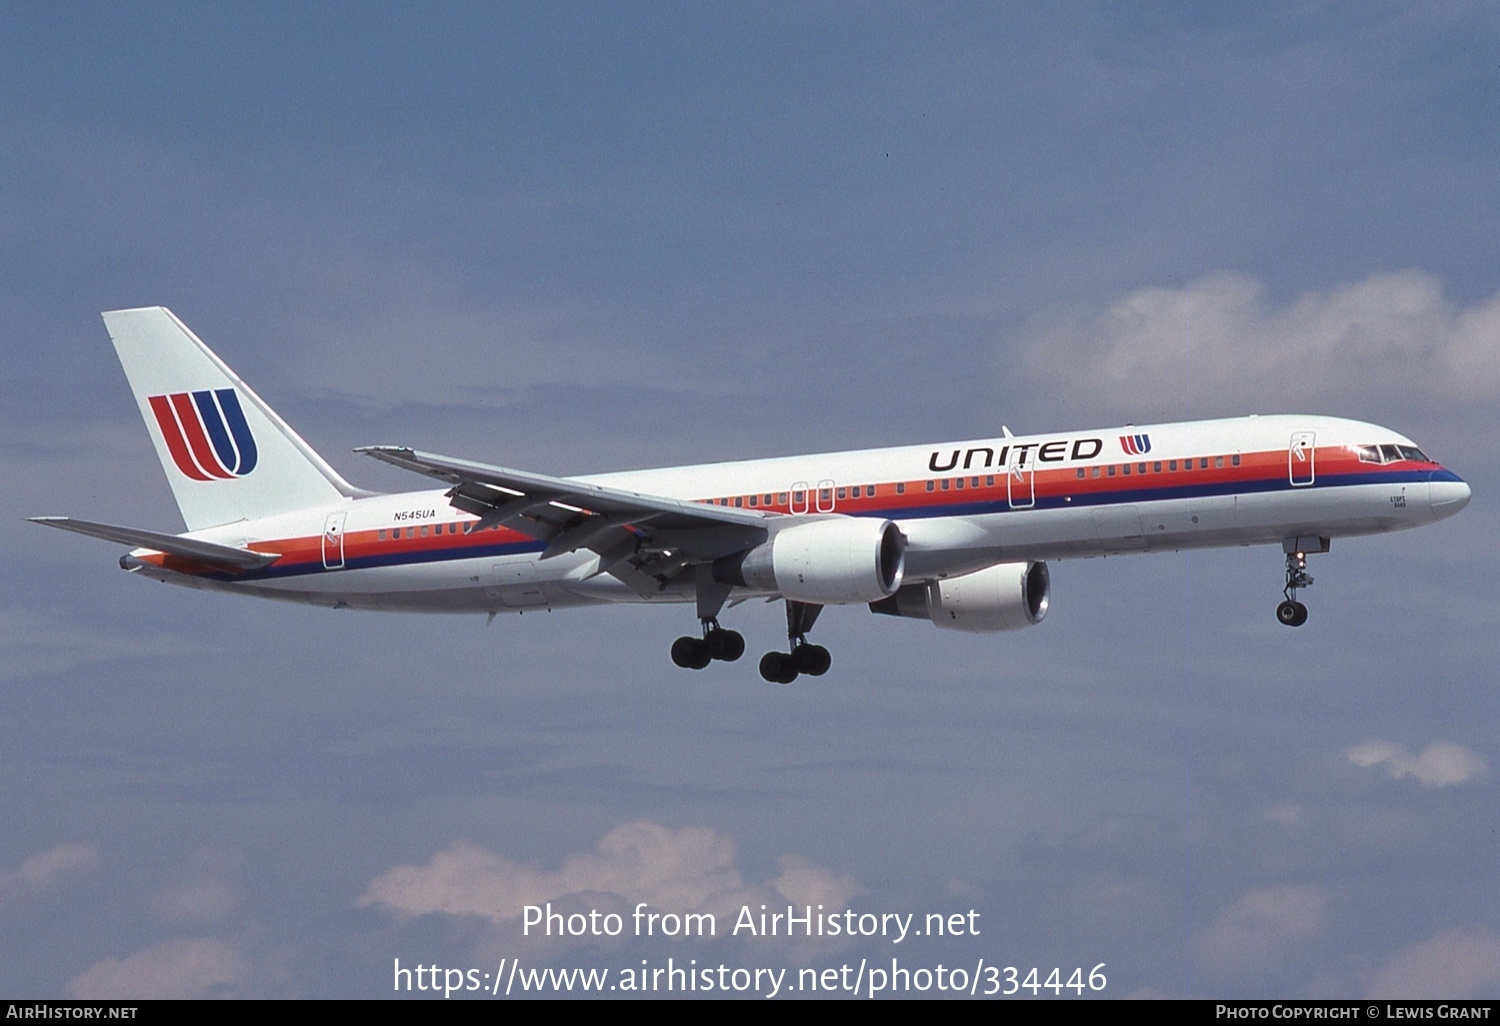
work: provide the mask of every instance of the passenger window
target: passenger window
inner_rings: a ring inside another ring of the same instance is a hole
[[[1116,465],[1108,465],[1107,470],[1107,476],[1116,476]]]
[[[763,505],[769,506],[772,505],[772,494],[767,493],[763,495]]]
[[[926,480],[926,490],[930,492],[934,491],[935,487],[935,482],[932,480]]]
[[[905,493],[905,482],[898,482],[896,485],[896,493],[900,495]]]
[[[1236,454],[1231,457],[1231,461],[1233,466],[1237,467],[1241,465],[1241,456],[1238,454]]]
[[[986,487],[994,487],[995,479],[994,475],[986,475]]]
[[[1076,471],[1076,475],[1077,479],[1081,480],[1085,479],[1085,468],[1079,467]]]
[[[1143,462],[1138,464],[1137,469],[1138,473],[1142,475],[1146,473],[1147,469],[1147,464]]]
[[[805,498],[805,492],[801,491],[794,491],[792,494],[794,503],[799,505],[803,503]]]
[[[756,507],[758,504],[758,496],[753,495],[749,497],[749,505],[752,507]]]
[[[1153,472],[1158,473],[1162,472],[1162,464],[1159,460],[1153,463]]]
[[[787,493],[778,493],[777,503],[783,505],[787,503]]]
[[[734,505],[737,507],[743,507],[744,503],[744,499],[741,495],[734,498]]]
[[[1101,475],[1101,468],[1097,465],[1091,468],[1091,477],[1095,478],[1099,478]]]
[[[876,486],[872,485],[866,486],[866,497],[874,497],[876,494]]]
[[[979,478],[976,476],[971,479],[970,486],[972,488],[979,488]]]
[[[1123,474],[1129,476],[1132,472],[1132,466],[1129,464],[1125,464],[1123,467]]]
[[[1224,468],[1224,456],[1216,456],[1215,459],[1215,468]]]
[[[1178,470],[1178,461],[1172,459],[1169,463],[1169,472],[1174,472]]]
[[[846,497],[846,493],[847,489],[843,487],[837,488],[837,495],[839,499],[843,499]]]
[[[941,479],[941,490],[948,490],[950,487],[950,479]]]
[[[387,533],[385,529],[380,529],[378,532],[378,540],[382,541],[386,540]]]
[[[958,478],[956,481],[956,489],[962,490],[965,486],[965,480],[962,478]]]

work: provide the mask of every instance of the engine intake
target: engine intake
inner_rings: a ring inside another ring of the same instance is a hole
[[[887,598],[869,603],[873,613],[928,619],[938,628],[975,632],[988,632],[1014,630],[1039,623],[1045,616],[1050,600],[1050,574],[1045,562],[1001,564],[958,577],[904,586]]]

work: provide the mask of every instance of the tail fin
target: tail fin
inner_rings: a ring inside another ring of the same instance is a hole
[[[347,497],[365,493],[349,485],[189,329],[166,308],[154,307],[103,313],[103,317],[189,531],[333,503]]]

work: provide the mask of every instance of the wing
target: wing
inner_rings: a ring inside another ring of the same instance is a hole
[[[542,560],[586,548],[599,558],[590,576],[608,572],[645,596],[654,595],[691,566],[742,552],[766,540],[773,514],[652,495],[451,458],[400,447],[377,446],[355,450],[379,460],[450,483],[447,495],[453,507],[480,517],[480,528],[501,525],[546,542]]]
[[[266,566],[280,558],[280,554],[262,552],[172,535],[63,517],[34,517],[29,519],[33,522],[135,547],[147,548],[210,565],[240,570],[256,569]]]

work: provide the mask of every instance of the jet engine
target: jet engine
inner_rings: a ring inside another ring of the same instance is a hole
[[[1001,564],[962,576],[902,587],[889,597],[869,603],[873,613],[928,619],[939,628],[975,632],[1008,631],[1039,623],[1045,615],[1050,601],[1050,575],[1045,562]]]
[[[744,553],[717,561],[712,568],[716,581],[779,594],[788,599],[825,605],[871,602],[893,595],[900,588],[904,572],[906,539],[893,522],[859,518],[844,518],[816,521],[782,529],[764,543]]]

